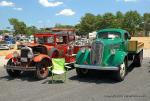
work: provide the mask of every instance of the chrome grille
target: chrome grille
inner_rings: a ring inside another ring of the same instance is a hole
[[[30,50],[28,49],[21,49],[21,57],[29,57],[27,56]]]
[[[28,57],[28,54],[31,53],[32,54],[33,53],[31,48],[26,46],[24,47],[22,47],[21,50],[21,57]]]
[[[102,59],[103,45],[102,43],[98,42],[93,42],[91,48],[91,60],[92,64],[96,64],[97,65],[101,64]]]

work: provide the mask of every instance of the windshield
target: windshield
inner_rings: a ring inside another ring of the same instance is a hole
[[[35,42],[41,44],[46,43],[53,44],[54,42],[54,37],[52,36],[45,36],[43,37],[35,37]]]
[[[97,34],[97,38],[108,39],[110,39],[121,38],[121,34],[118,32],[101,32]]]

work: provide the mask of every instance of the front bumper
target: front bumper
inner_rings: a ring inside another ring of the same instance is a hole
[[[89,69],[102,70],[112,70],[116,71],[119,70],[119,67],[109,66],[102,66],[88,65],[84,65],[74,64],[74,67],[79,68]]]
[[[36,69],[36,67],[27,67],[15,66],[8,65],[4,65],[4,68],[7,69],[15,70],[26,71],[35,71]]]

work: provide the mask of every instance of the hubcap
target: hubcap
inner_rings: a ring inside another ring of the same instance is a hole
[[[40,69],[40,74],[44,76],[47,75],[47,68],[44,68]]]
[[[125,68],[126,68],[124,63],[120,65],[120,76],[123,77],[125,76],[125,70],[126,72]]]

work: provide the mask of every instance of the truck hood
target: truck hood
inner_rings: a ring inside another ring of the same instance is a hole
[[[44,45],[35,43],[31,43],[26,46],[32,47],[39,46],[43,46],[47,48],[49,50],[53,48],[55,46]]]

